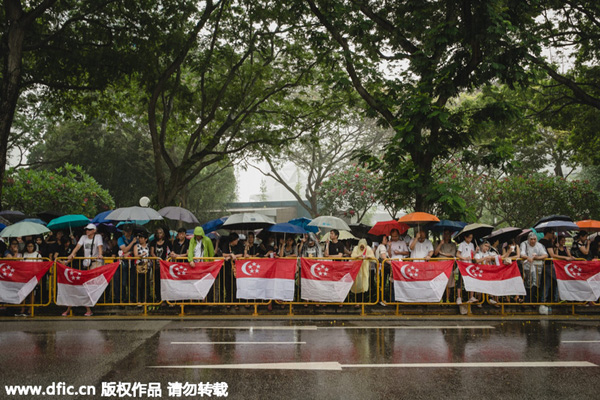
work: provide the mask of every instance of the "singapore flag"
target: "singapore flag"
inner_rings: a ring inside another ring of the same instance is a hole
[[[235,266],[236,270],[237,298],[242,299],[256,299],[293,301],[294,297],[295,276],[297,261],[296,259],[254,259],[236,260]]]
[[[457,263],[462,276],[467,291],[490,294],[496,296],[525,295],[526,293],[522,277],[515,261],[509,265],[492,265],[476,264],[459,261]]]
[[[394,286],[395,300],[402,302],[439,302],[444,292],[452,272],[454,261],[450,260],[448,261],[426,262],[414,262],[392,261],[392,267],[394,282]]]
[[[600,296],[600,261],[576,261],[554,260],[554,264],[559,293],[561,300],[578,301],[596,301]]]
[[[72,306],[84,306],[91,307],[95,305],[106,289],[109,283],[119,266],[119,261],[89,270],[78,270],[70,268],[60,263],[56,263],[57,281],[57,305]]]
[[[357,276],[362,264],[362,260],[352,261],[332,261],[318,260],[307,258],[301,258],[301,295],[302,299],[322,302],[343,302],[350,290]]]
[[[4,261],[0,263],[0,303],[17,304],[21,303],[31,292],[53,264],[52,262],[12,261]]]
[[[219,260],[210,262],[195,262],[195,266],[193,269],[188,263],[180,262],[168,262],[161,260],[160,265],[161,289],[161,296],[163,300],[175,301],[184,300],[203,300],[207,295],[213,285],[216,278],[223,265],[223,260]]]

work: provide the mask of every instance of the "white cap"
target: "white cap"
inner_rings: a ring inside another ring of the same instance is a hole
[[[96,225],[92,224],[94,223],[89,223],[85,228],[85,230],[97,230]]]

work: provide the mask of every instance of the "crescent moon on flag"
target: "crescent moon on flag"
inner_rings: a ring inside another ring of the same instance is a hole
[[[319,263],[314,263],[316,264],[313,264],[310,268],[311,273],[314,277],[318,278],[320,277],[316,274],[315,269],[318,264]]]
[[[246,269],[247,265],[252,261],[248,261],[244,263],[241,268],[242,272],[246,275],[250,276],[250,275],[247,271]]]
[[[471,269],[475,266],[472,264],[470,265],[466,268],[466,270],[467,274],[472,277],[477,278],[471,273]]]
[[[73,282],[70,278],[68,273],[69,271],[69,269],[65,269],[64,274],[64,275],[68,282],[73,283]]]
[[[413,279],[407,275],[406,272],[406,268],[410,266],[407,264],[406,264],[402,266],[400,271],[401,271],[402,276],[407,279]]]
[[[576,278],[569,270],[569,266],[573,265],[571,263],[567,263],[569,264],[566,264],[564,268],[565,272],[568,276],[572,278]]]
[[[173,264],[169,266],[169,273],[174,279],[178,279],[173,270],[175,266],[178,266],[178,264]]]

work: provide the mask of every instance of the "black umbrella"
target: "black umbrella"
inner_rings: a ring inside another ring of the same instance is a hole
[[[513,238],[516,238],[522,231],[522,229],[514,227],[507,227],[495,231],[481,239],[489,240],[488,241],[493,244],[497,239],[500,243],[504,243]]]
[[[457,239],[460,238],[459,241],[467,235],[469,234],[473,234],[474,240],[478,240],[483,237],[488,235],[494,230],[493,226],[479,223],[473,223],[475,224],[470,224],[464,227],[457,235]]]
[[[0,216],[13,223],[21,221],[27,218],[25,214],[20,211],[5,210],[0,212]]]
[[[62,216],[66,214],[55,211],[51,210],[47,210],[37,214],[38,217],[47,223],[54,219]]]
[[[536,222],[533,226],[534,228],[538,226],[540,224],[545,222],[554,221],[566,221],[573,222],[573,221],[569,216],[563,215],[551,215],[542,218]]]
[[[363,238],[368,240],[377,242],[380,240],[381,236],[373,235],[368,233],[372,226],[360,223],[361,224],[348,224],[351,229],[351,233],[358,238]]]

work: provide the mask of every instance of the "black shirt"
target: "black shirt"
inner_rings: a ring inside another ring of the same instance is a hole
[[[329,242],[329,249],[328,253],[330,257],[333,256],[337,256],[338,254],[342,254],[341,258],[342,256],[343,258],[344,250],[344,246],[339,240],[337,243]]]
[[[189,240],[185,238],[183,243],[180,243],[178,239],[175,239],[172,246],[172,251],[177,254],[186,254],[188,253],[189,245]]]
[[[167,255],[170,250],[169,246],[168,241],[164,240],[162,244],[158,244],[158,240],[154,240],[150,243],[150,247],[154,249],[156,257],[161,258],[159,259],[165,260],[167,259]]]
[[[260,256],[262,255],[258,245],[255,242],[254,244],[248,247],[247,254],[250,256]]]

